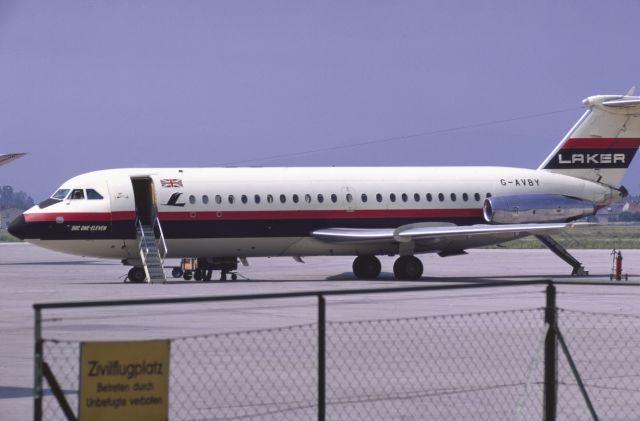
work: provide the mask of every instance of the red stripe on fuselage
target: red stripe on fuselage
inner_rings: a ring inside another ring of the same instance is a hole
[[[176,212],[159,212],[159,220],[167,221],[202,220],[285,220],[308,219],[358,219],[391,218],[476,218],[482,216],[482,210],[478,208],[470,209],[410,209],[388,210],[356,210],[352,211],[342,210],[282,211],[223,211],[213,212],[209,211],[203,212],[194,211]],[[25,217],[25,222],[55,222],[57,217],[63,217],[65,222],[70,221],[89,221],[134,220],[136,216],[135,212],[130,211],[126,212],[100,213],[27,213]]]
[[[562,147],[562,149],[637,149],[640,145],[640,138],[570,138]]]
[[[44,213],[25,213],[24,216],[26,222],[55,222],[58,217],[62,217],[65,222],[94,221],[128,220],[133,220],[136,216],[135,212],[131,211],[126,211],[122,212],[95,212],[91,213],[85,212]]]

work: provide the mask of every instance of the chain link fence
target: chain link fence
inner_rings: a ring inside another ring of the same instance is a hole
[[[544,408],[545,324],[545,308],[523,310],[377,320],[327,321],[325,325],[324,369],[326,420],[542,420]],[[318,420],[319,372],[318,323],[311,323],[278,328],[171,338],[169,420]],[[640,411],[640,364],[635,363],[640,357],[640,317],[559,310],[558,325],[600,420],[636,420]],[[56,377],[71,408],[78,408],[78,368],[80,341],[56,340],[45,335],[43,341],[43,359]],[[558,354],[558,420],[587,420],[592,418],[565,354],[560,350]],[[56,397],[46,392],[42,398],[42,420],[66,420]]]

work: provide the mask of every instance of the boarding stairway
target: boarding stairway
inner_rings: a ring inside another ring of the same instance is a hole
[[[138,219],[136,222],[136,229],[140,255],[146,276],[145,283],[165,283],[166,279],[163,267],[164,259],[167,253],[167,249],[162,230],[157,216],[154,221],[153,225],[148,225],[144,224]]]

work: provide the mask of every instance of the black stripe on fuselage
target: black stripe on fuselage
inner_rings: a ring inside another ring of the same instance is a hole
[[[346,228],[396,228],[407,224],[425,222],[434,222],[453,223],[457,225],[468,225],[484,223],[481,218],[465,217],[458,217],[446,218],[386,218],[344,219],[236,220],[219,221],[211,220],[177,220],[161,221],[163,233],[166,239],[240,238],[299,237],[309,236],[312,231],[320,229],[341,227]],[[30,222],[25,232],[25,239],[58,240],[73,240],[136,239],[135,224],[133,220],[124,221],[113,221],[107,224],[103,221],[84,221],[80,223]],[[108,229],[104,230],[100,227],[108,225]]]

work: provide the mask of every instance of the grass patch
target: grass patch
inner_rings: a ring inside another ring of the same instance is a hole
[[[4,229],[0,229],[0,242],[19,242],[23,241],[15,237],[10,234]]]
[[[566,248],[573,249],[640,249],[640,224],[632,223],[615,223],[617,224],[597,225],[577,228],[565,230],[562,234],[553,235],[553,238]],[[538,240],[533,237],[526,238],[504,243],[499,246],[489,246],[489,248],[530,249],[545,248]]]

